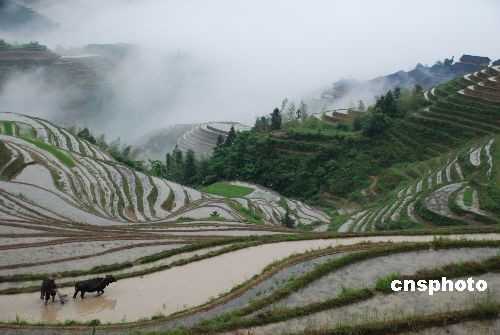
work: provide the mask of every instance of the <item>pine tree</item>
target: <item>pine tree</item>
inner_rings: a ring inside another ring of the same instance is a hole
[[[277,130],[281,129],[282,119],[280,111],[278,108],[276,108],[273,111],[272,115],[271,113],[271,130]]]
[[[167,153],[166,156],[165,164],[166,168],[165,175],[164,177],[168,179],[171,179],[173,174],[173,164],[172,155],[169,153]]]
[[[223,135],[219,134],[217,138],[216,146],[219,147],[223,145],[225,140]]]
[[[268,131],[269,129],[269,122],[268,118],[267,118],[264,116],[262,116],[261,119],[262,131]]]
[[[190,150],[187,151],[184,164],[184,174],[183,179],[185,184],[190,185],[196,184],[195,183],[195,178],[197,174],[197,168],[196,164],[194,151],[190,149]]]
[[[231,126],[230,130],[225,140],[224,145],[227,146],[231,146],[233,143],[236,137],[236,132],[234,126]]]
[[[308,109],[306,104],[302,101],[300,103],[300,118],[303,122],[308,116]]]
[[[184,167],[184,165],[183,152],[176,146],[173,151],[173,165],[172,178],[175,182],[182,183],[183,183]]]
[[[288,228],[294,228],[295,224],[294,220],[291,218],[288,207],[286,210],[285,216],[281,219],[283,225]]]
[[[396,87],[394,90],[394,98],[397,102],[400,99],[401,95],[401,89],[400,87]]]
[[[151,165],[150,171],[153,176],[160,177],[164,177],[164,167],[161,161],[157,160],[150,160],[150,167]]]

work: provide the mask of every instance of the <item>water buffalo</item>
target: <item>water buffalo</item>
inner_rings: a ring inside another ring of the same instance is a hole
[[[47,304],[50,298],[51,296],[52,298],[52,302],[54,302],[57,290],[57,287],[55,283],[55,280],[51,278],[47,278],[42,281],[42,283],[40,291],[40,299],[45,300],[45,304]]]
[[[84,299],[85,292],[98,292],[98,295],[102,295],[104,293],[104,289],[111,283],[116,282],[116,280],[112,275],[107,275],[103,278],[95,278],[75,283],[75,292],[73,296],[74,300],[77,296],[78,292],[82,293],[81,294],[81,298]]]

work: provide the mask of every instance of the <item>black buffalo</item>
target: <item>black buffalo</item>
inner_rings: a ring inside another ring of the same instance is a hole
[[[116,282],[116,280],[112,275],[108,275],[103,278],[95,278],[75,283],[75,292],[73,296],[74,300],[77,296],[78,292],[82,293],[81,294],[81,298],[83,299],[86,292],[98,292],[98,295],[102,295],[104,293],[104,289],[111,283]]]
[[[45,300],[45,304],[47,304],[50,298],[52,297],[52,302],[54,302],[57,290],[57,287],[54,279],[50,278],[49,278],[42,280],[42,283],[40,291],[40,299]]]

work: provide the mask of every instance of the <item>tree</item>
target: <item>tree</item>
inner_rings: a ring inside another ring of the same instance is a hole
[[[401,89],[400,87],[396,87],[394,90],[394,98],[397,102],[400,99],[401,95]]]
[[[288,207],[286,210],[285,216],[281,219],[283,225],[288,228],[294,228],[295,224],[295,221],[291,218]]]
[[[308,108],[306,104],[302,101],[300,103],[300,108],[299,106],[300,112],[300,118],[303,122],[308,116]]]
[[[208,159],[201,159],[203,160],[199,161],[199,165],[197,171],[197,182],[200,184],[204,184],[211,178],[210,173],[210,164]]]
[[[225,141],[224,136],[220,134],[219,134],[217,138],[216,146],[219,147],[223,145]]]
[[[362,123],[362,117],[359,115],[355,117],[353,121],[353,129],[354,131],[358,131],[362,129],[363,124]]]
[[[294,120],[296,117],[296,108],[294,103],[292,102],[289,106],[287,110],[286,117],[288,122]]]
[[[390,125],[390,120],[386,114],[379,112],[372,112],[363,126],[363,132],[366,136],[371,137],[375,137],[381,135]]]
[[[171,177],[173,174],[173,166],[174,166],[172,157],[173,156],[169,153],[166,154],[165,165],[165,178],[169,179],[173,178]]]
[[[271,116],[271,130],[279,130],[281,129],[282,119],[280,110],[277,108],[275,108],[272,113]]]
[[[184,164],[184,174],[183,179],[185,184],[190,185],[196,184],[195,183],[195,179],[197,175],[197,168],[196,164],[194,151],[190,149],[190,150],[187,151]]]
[[[261,118],[261,123],[263,130],[264,131],[268,131],[270,128],[269,123],[269,119],[267,117],[263,116]]]
[[[183,183],[184,169],[183,170],[184,161],[183,156],[183,152],[176,146],[173,151],[172,153],[173,157],[173,165],[172,172],[171,176],[174,181],[181,183]]]
[[[9,48],[9,44],[7,43],[2,39],[0,39],[0,50],[3,49],[7,49]]]
[[[444,66],[449,67],[451,67],[453,65],[454,61],[454,56],[450,57],[452,58],[445,58],[444,62]]]
[[[366,110],[366,107],[363,101],[364,100],[359,100],[358,105],[358,111],[363,112]]]
[[[130,146],[125,146],[122,151],[122,157],[127,160],[132,158],[131,155],[132,151],[132,147],[129,145]]]
[[[258,132],[264,132],[269,130],[268,118],[267,120],[267,118],[263,116],[264,117],[257,118],[255,123],[254,130]]]
[[[167,177],[164,175],[166,174],[165,167],[160,160],[150,160],[150,167],[151,165],[150,172],[151,174],[157,177],[163,178]]]
[[[225,140],[224,145],[225,146],[231,146],[233,143],[236,137],[236,132],[234,126],[231,126],[230,130]]]
[[[398,109],[397,102],[392,91],[390,89],[385,96],[382,96],[378,98],[376,102],[375,107],[376,112],[378,112],[382,113],[391,117],[394,117],[398,115]]]
[[[79,137],[93,144],[96,144],[97,142],[96,140],[88,128],[84,128],[78,132],[77,135]]]

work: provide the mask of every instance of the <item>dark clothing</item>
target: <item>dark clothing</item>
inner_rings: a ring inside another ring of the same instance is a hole
[[[44,279],[42,283],[40,293],[40,299],[45,300],[46,304],[52,296],[52,302],[54,302],[57,289],[57,286],[54,279]]]

